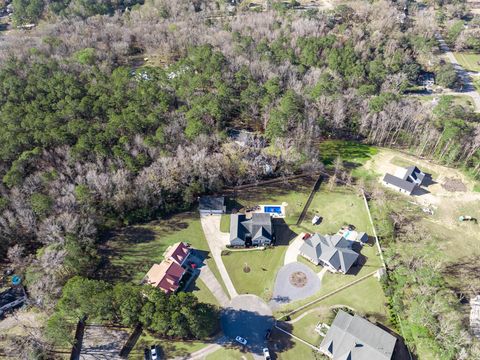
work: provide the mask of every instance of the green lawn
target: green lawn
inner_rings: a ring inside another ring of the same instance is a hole
[[[221,214],[220,231],[222,232],[229,233],[230,231],[230,214],[223,214],[222,216]]]
[[[301,213],[316,179],[304,178],[300,178],[283,182],[247,188],[240,191],[235,199],[239,207],[251,207],[262,204],[281,205],[284,201],[288,204],[285,209],[286,213],[285,223],[289,225],[296,224],[298,218]]]
[[[336,158],[340,157],[345,163],[345,165],[349,165],[352,167],[356,167],[363,164],[378,152],[376,148],[356,141],[334,140],[327,140],[320,143],[319,147],[320,155],[320,159],[327,167],[333,164]]]
[[[265,300],[270,300],[272,293],[276,275],[279,269],[283,264],[284,254],[286,250],[286,246],[278,246],[273,248],[269,248],[263,251],[256,251],[234,252],[222,257],[224,263],[238,293],[243,294],[247,293],[257,295],[261,297]],[[246,263],[250,269],[250,272],[246,273],[243,270]]]
[[[455,52],[454,55],[457,60],[464,69],[468,71],[479,72],[480,70],[480,54],[469,53],[465,52]]]
[[[185,357],[196,351],[197,351],[209,345],[209,342],[195,341],[174,341],[156,337],[144,330],[141,336],[132,350],[128,358],[134,360],[144,360],[144,349],[153,345],[159,345],[164,355],[162,358],[169,359],[176,357]]]
[[[218,306],[219,306],[219,304],[217,300],[212,293],[207,287],[203,281],[199,278],[197,278],[190,286],[189,291],[191,291],[197,297],[200,302],[212,304]]]
[[[226,348],[222,347],[222,348],[207,356],[205,360],[239,360],[246,359],[250,360],[254,357],[249,353],[244,352],[238,349],[228,348]]]
[[[276,316],[279,317],[297,308],[334,291],[340,287],[352,282],[368,274],[373,272],[381,267],[381,260],[377,254],[376,247],[367,245],[361,251],[361,255],[365,257],[365,264],[353,267],[349,273],[345,275],[345,274],[326,272],[322,280],[321,289],[314,295],[308,298],[291,303],[281,307],[276,312]],[[367,300],[363,299],[358,299],[360,304],[356,306],[350,305],[353,307],[358,307],[365,303],[370,302],[372,297],[383,298],[383,291],[379,285],[374,282],[372,282],[368,279],[361,282],[366,287],[365,296]],[[348,293],[351,288],[344,289],[338,294]],[[294,317],[301,315],[300,311],[299,313],[292,315]],[[323,268],[318,265],[318,272]],[[318,303],[311,306],[314,307],[318,305]],[[360,285],[356,284],[352,288]]]
[[[306,231],[311,233],[316,232],[322,234],[331,234],[335,233],[345,224],[354,224],[359,232],[366,232],[372,236],[372,231],[367,212],[364,203],[363,197],[350,188],[341,186],[337,187],[332,191],[327,190],[326,184],[324,182],[314,197],[305,218],[300,227],[302,231]],[[316,213],[323,218],[322,222],[318,225],[312,225],[311,221]]]
[[[299,317],[306,312],[310,313],[293,324],[293,334],[313,344],[318,346],[321,340],[320,335],[314,331],[316,325],[320,322],[330,324],[333,319],[331,308],[334,307],[346,306],[354,309],[356,313],[369,319],[374,322],[377,321],[388,326],[389,324],[385,304],[386,300],[380,284],[376,278],[371,277],[361,282],[334,295],[314,305],[303,310],[301,313],[295,314],[295,318]]]
[[[109,281],[129,281],[140,282],[146,273],[153,264],[163,261],[163,254],[169,245],[182,241],[190,243],[193,248],[209,252],[208,245],[204,236],[199,217],[197,212],[187,212],[185,213],[177,214],[167,219],[162,219],[143,225],[132,226],[121,229],[112,237],[108,241],[102,248],[103,253],[108,257],[109,262],[104,275]]]

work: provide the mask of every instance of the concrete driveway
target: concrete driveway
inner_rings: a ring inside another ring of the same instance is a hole
[[[211,215],[201,214],[200,217],[203,230],[213,258],[216,264],[224,283],[231,298],[238,296],[238,294],[229,276],[221,257],[221,252],[229,242],[229,234],[220,232],[220,225],[221,215]]]
[[[248,341],[247,346],[255,357],[262,355],[262,349],[267,346],[267,342],[265,336],[267,329],[271,329],[274,324],[274,319],[272,315],[272,311],[268,305],[257,295],[241,295],[232,299],[227,309],[223,311],[221,320],[223,332],[227,338],[234,342],[236,336],[240,336],[244,338]]]
[[[298,262],[294,262],[282,267],[277,274],[272,299],[269,304],[272,309],[275,309],[282,305],[298,300],[306,298],[313,295],[321,289],[321,281],[319,276],[306,265]],[[305,283],[304,286],[300,287],[293,285],[290,280],[291,276],[296,273],[300,273],[304,279]]]
[[[306,233],[302,233],[296,237],[290,244],[285,254],[284,261],[284,265],[288,265],[288,264],[297,262],[297,258],[300,252],[300,248],[303,243],[303,237]]]

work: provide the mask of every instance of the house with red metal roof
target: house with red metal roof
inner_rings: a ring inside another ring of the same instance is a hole
[[[190,254],[191,250],[187,244],[183,242],[179,242],[174,244],[167,248],[167,249],[164,254],[164,259],[170,259],[182,267],[185,263]]]
[[[151,268],[146,275],[144,279],[144,283],[151,285],[158,288],[162,290],[167,294],[176,292],[180,284],[182,278],[186,271],[184,268],[171,259],[163,260],[160,264],[154,264]]]

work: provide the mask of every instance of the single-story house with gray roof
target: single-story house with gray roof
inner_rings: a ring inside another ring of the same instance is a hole
[[[271,215],[266,213],[253,213],[251,218],[248,220],[245,214],[232,214],[230,224],[230,245],[235,246],[241,246],[250,245],[259,246],[270,245],[274,237]]]
[[[335,318],[326,335],[320,345],[320,350],[326,355],[334,360],[391,360],[394,354],[397,338],[384,330],[365,319],[357,315],[351,315],[340,309]]]
[[[392,175],[388,173],[386,173],[383,179],[383,184],[389,187],[406,194],[411,195],[416,188],[421,186],[424,180],[426,175],[419,168],[415,166],[410,166],[407,168],[403,169],[401,176]]]
[[[346,239],[342,236],[338,234],[332,236],[328,235],[323,236],[318,234],[315,234],[306,239],[299,249],[302,256],[316,265],[320,264],[324,266],[330,271],[335,272],[347,273],[360,255],[352,249],[353,244],[354,242]]]

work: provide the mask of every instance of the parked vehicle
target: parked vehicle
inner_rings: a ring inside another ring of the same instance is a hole
[[[238,335],[235,339],[235,341],[236,341],[241,344],[245,346],[247,344],[247,340],[239,336]]]
[[[151,360],[159,360],[158,347],[156,345],[152,345],[150,350],[151,354]]]
[[[263,350],[264,360],[269,360],[271,359],[270,355],[269,350],[268,348],[264,348]]]

